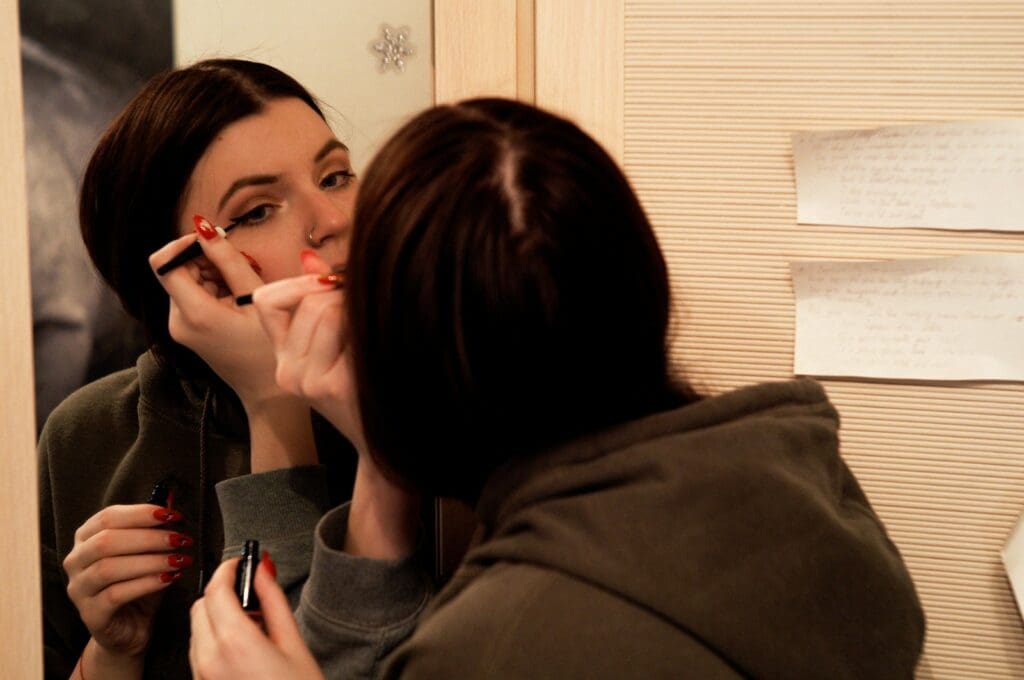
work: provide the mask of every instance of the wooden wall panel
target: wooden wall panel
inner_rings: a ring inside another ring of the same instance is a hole
[[[471,0],[434,0],[434,31],[435,103],[446,103],[473,96],[492,96],[515,97],[517,90],[517,0],[489,0],[485,3]]]

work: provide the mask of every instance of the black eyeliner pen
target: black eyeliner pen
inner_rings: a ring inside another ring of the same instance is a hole
[[[198,239],[166,263],[157,268],[156,273],[162,276],[185,263],[201,255],[203,250]],[[235,218],[227,225],[223,227],[213,227],[209,225],[212,228],[221,231],[225,234],[235,228],[241,222],[241,218]],[[197,223],[199,219],[206,220],[197,215],[194,219]]]
[[[344,282],[345,267],[342,266],[335,269],[329,274],[323,274],[320,278],[321,282],[328,284],[333,284],[335,288],[344,288]],[[235,297],[235,302],[237,306],[243,306],[252,304],[253,300],[252,292]]]

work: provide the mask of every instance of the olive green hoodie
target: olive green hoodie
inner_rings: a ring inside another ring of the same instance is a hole
[[[753,386],[629,423],[528,461],[511,462],[492,476],[476,508],[481,524],[478,539],[448,586],[439,594],[409,640],[392,655],[385,676],[408,678],[735,678],[852,679],[911,678],[922,647],[925,619],[903,560],[838,451],[838,417],[821,387],[810,379]]]
[[[147,654],[145,678],[188,679],[189,607],[201,593],[203,575],[208,578],[222,559],[222,550],[241,547],[224,544],[223,526],[214,484],[249,472],[249,446],[246,420],[239,401],[218,381],[187,380],[146,352],[135,367],[89,383],[67,398],[49,417],[39,440],[41,552],[45,666],[46,678],[68,678],[89,636],[66,592],[67,578],[61,563],[73,546],[75,531],[93,514],[110,504],[146,503],[156,481],[170,478],[174,508],[183,513],[183,520],[165,527],[192,537],[194,544],[179,551],[195,558],[181,578],[164,590]],[[304,578],[312,550],[308,527],[328,508],[350,495],[355,459],[338,434],[317,426],[318,441],[328,466],[311,468],[304,484],[292,490],[299,499],[289,504],[290,519],[302,528],[265,545],[277,554],[289,554]],[[284,569],[278,580],[297,595],[301,580],[295,569]],[[249,506],[258,504],[267,515],[274,515],[276,507],[265,499],[249,499]]]

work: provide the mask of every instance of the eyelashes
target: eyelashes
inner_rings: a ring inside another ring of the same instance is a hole
[[[273,211],[280,207],[277,203],[264,202],[245,212],[231,218],[231,221],[239,225],[253,226],[266,221],[272,216]],[[326,191],[338,190],[350,186],[357,176],[350,168],[329,173],[320,180],[319,185],[320,189]]]
[[[321,188],[330,189],[342,188],[350,185],[356,178],[355,173],[349,169],[346,169],[330,173],[323,178],[320,183]]]
[[[264,221],[269,218],[271,210],[275,208],[275,205],[268,203],[263,203],[240,215],[232,218],[232,221],[242,225],[250,225],[257,224]]]

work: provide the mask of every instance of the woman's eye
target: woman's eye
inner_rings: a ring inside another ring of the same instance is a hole
[[[249,211],[232,219],[235,223],[248,225],[257,224],[262,222],[269,218],[270,213],[274,206],[270,204],[262,204]]]
[[[342,170],[328,174],[321,180],[320,185],[322,189],[330,189],[348,186],[357,176],[350,170]]]

